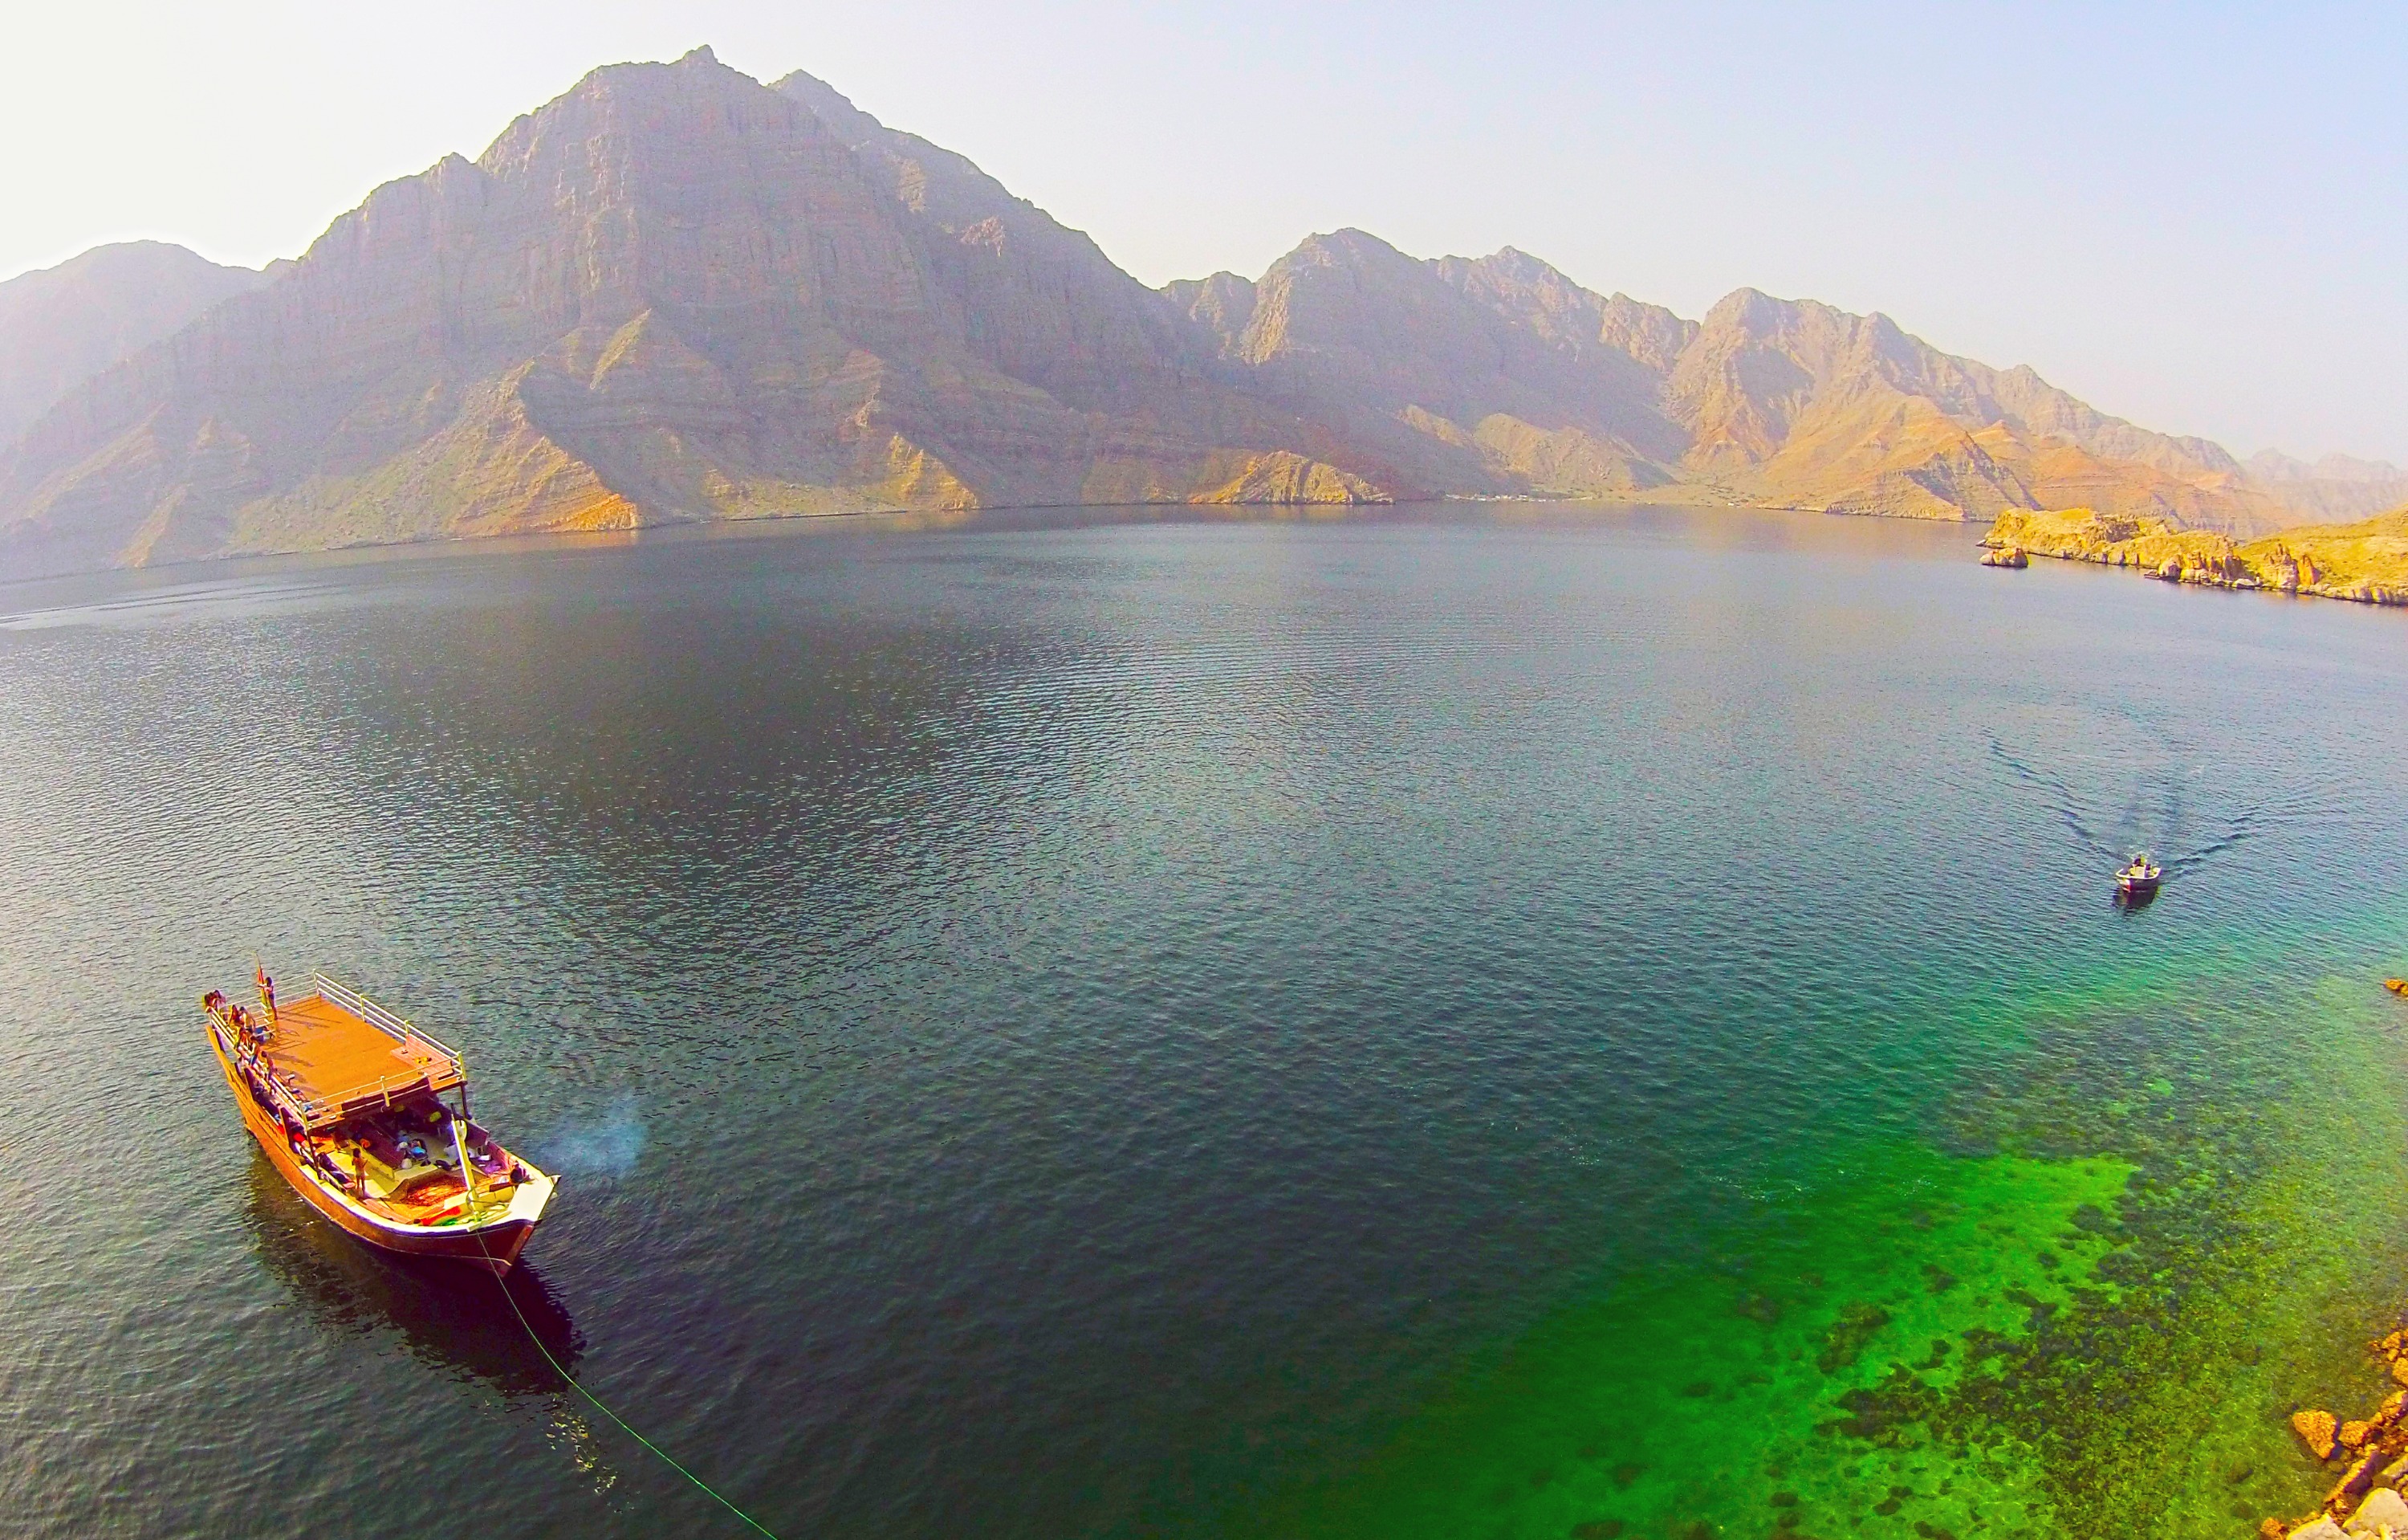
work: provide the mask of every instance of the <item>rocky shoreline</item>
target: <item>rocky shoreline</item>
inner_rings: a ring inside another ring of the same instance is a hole
[[[2408,509],[2355,525],[2303,526],[2243,544],[2214,531],[2178,528],[2162,519],[2102,514],[2086,508],[2054,511],[2002,511],[1983,540],[1985,565],[2014,566],[1994,556],[2014,552],[2136,569],[2144,577],[2188,584],[2329,597],[2371,604],[2408,606]]]
[[[2259,1526],[2261,1540],[2408,1540],[2408,1501],[2401,1492],[2408,1484],[2408,1329],[2368,1344],[2371,1352],[2386,1363],[2396,1389],[2364,1419],[2344,1420],[2322,1408],[2303,1408],[2293,1415],[2290,1425],[2313,1456],[2321,1461],[2346,1461],[2344,1472],[2315,1514],[2289,1522],[2270,1516]]]

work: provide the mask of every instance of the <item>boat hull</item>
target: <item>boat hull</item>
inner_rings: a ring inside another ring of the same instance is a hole
[[[304,1169],[280,1125],[261,1108],[213,1030],[208,1039],[245,1125],[280,1177],[320,1216],[364,1244],[394,1255],[460,1262],[499,1275],[508,1274],[536,1227],[536,1220],[506,1218],[472,1228],[454,1226],[440,1231],[380,1222],[361,1215],[334,1197]]]

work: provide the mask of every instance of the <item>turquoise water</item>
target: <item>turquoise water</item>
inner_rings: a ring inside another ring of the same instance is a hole
[[[2402,617],[2344,605],[2182,591],[2097,570],[1981,570],[1962,529],[1791,516],[1549,508],[1251,523],[1103,515],[802,525],[702,539],[480,548],[179,571],[0,589],[0,1070],[4,1068],[0,1504],[28,1533],[735,1533],[729,1520],[566,1392],[491,1283],[394,1268],[317,1227],[246,1144],[189,1002],[251,968],[336,972],[465,1046],[484,1117],[566,1181],[512,1289],[550,1351],[616,1408],[782,1534],[1570,1535],[2242,1534],[2324,1490],[2282,1427],[2300,1397],[2353,1409],[2381,1389],[2358,1346],[2396,1320],[2407,1252],[2399,1005],[2375,981],[2407,970]],[[2117,912],[2104,876],[2137,843],[2170,865],[2158,903]]]

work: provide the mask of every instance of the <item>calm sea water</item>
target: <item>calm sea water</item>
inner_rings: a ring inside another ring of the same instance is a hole
[[[562,1384],[492,1281],[394,1267],[315,1223],[249,1145],[201,1041],[198,993],[322,967],[465,1046],[485,1119],[566,1182],[510,1291],[552,1355],[642,1432],[783,1535],[2237,1535],[2322,1493],[2281,1423],[2300,1397],[2370,1406],[2381,1389],[2358,1349],[2408,1295],[2401,1008],[2375,984],[2408,968],[2408,617],[2338,604],[2182,591],[2091,569],[1980,570],[1964,530],[1796,516],[1552,508],[1255,523],[995,516],[941,528],[858,520],[688,539],[208,568],[0,590],[0,1528],[37,1534],[742,1533]],[[2128,915],[2108,901],[2115,858],[2144,844],[2170,865],[2164,897]]]

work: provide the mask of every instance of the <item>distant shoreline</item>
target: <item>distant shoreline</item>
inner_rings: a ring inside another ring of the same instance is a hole
[[[229,552],[153,564],[101,566],[0,576],[0,594],[31,585],[131,573],[224,572],[248,563],[344,557],[365,562],[440,552],[615,548],[666,539],[692,540],[739,538],[754,531],[882,520],[903,528],[950,528],[1014,516],[1124,511],[1142,520],[1332,522],[1418,508],[1500,506],[1648,508],[1829,516],[1920,525],[1963,525],[1971,521],[1698,496],[1627,496],[1537,492],[1510,494],[1441,494],[1366,500],[1190,501],[1021,503],[958,509],[866,508],[682,518],[609,528],[431,535],[330,545]]]

